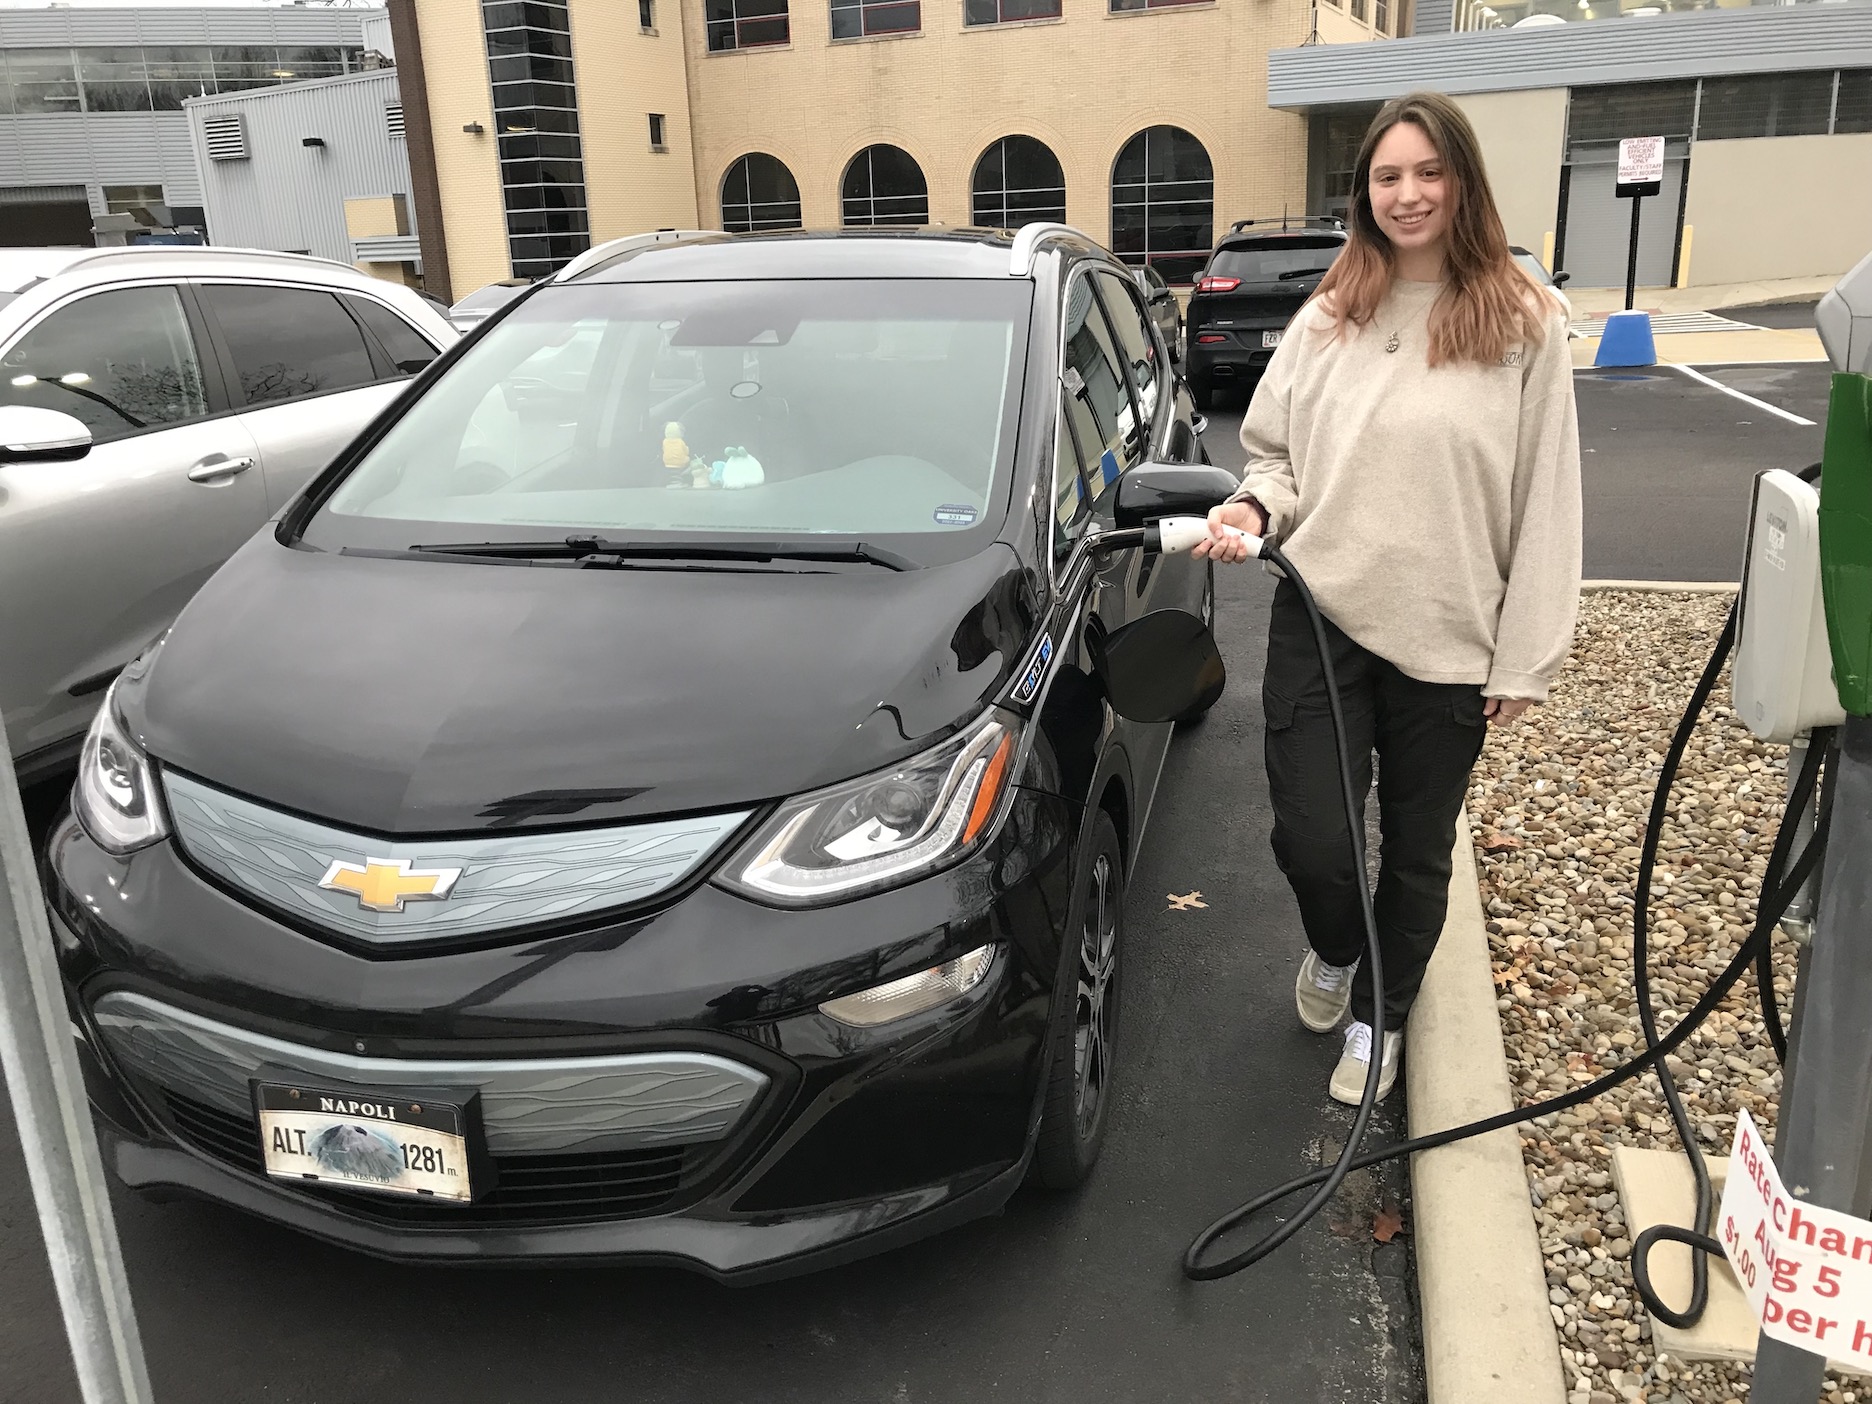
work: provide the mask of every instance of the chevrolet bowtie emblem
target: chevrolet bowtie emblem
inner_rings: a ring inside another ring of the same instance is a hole
[[[363,865],[334,860],[317,885],[322,888],[354,894],[363,908],[383,912],[401,912],[408,900],[439,900],[447,898],[463,870],[459,868],[413,868],[409,859],[392,860],[368,858]]]

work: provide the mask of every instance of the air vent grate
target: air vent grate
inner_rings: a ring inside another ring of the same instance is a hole
[[[385,103],[385,118],[387,134],[391,139],[405,139],[404,110],[400,100]]]
[[[239,114],[224,114],[206,117],[203,124],[206,149],[210,159],[216,161],[244,160],[249,158],[243,116]]]

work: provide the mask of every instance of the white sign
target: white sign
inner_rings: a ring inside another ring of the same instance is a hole
[[[1619,149],[1617,183],[1622,185],[1658,183],[1662,182],[1665,138],[1661,136],[1621,138]]]
[[[1872,1374],[1872,1222],[1797,1201],[1785,1188],[1756,1125],[1746,1111],[1740,1111],[1717,1226],[1729,1260],[1766,1335]]]

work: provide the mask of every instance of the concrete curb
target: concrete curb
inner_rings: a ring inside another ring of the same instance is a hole
[[[1508,1128],[1414,1156],[1411,1169],[1428,1404],[1565,1404],[1565,1386],[1518,1135]],[[1446,923],[1407,1027],[1406,1074],[1410,1130],[1413,1137],[1505,1111],[1513,1105],[1491,971],[1467,811],[1459,818]]]
[[[1699,582],[1656,580],[1626,580],[1606,579],[1581,581],[1581,590],[1585,593],[1605,591],[1623,591],[1647,593],[1735,594],[1739,588],[1736,582]]]

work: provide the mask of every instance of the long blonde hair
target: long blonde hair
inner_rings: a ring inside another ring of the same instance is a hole
[[[1315,292],[1342,337],[1348,323],[1361,327],[1371,323],[1393,277],[1395,250],[1379,225],[1372,206],[1369,184],[1374,151],[1385,134],[1404,121],[1418,126],[1441,157],[1454,201],[1446,249],[1446,274],[1449,285],[1433,309],[1429,324],[1429,365],[1457,362],[1497,363],[1512,343],[1543,340],[1545,305],[1533,281],[1513,260],[1472,126],[1457,104],[1437,92],[1415,92],[1385,103],[1369,128],[1356,159],[1348,223],[1349,240]]]

